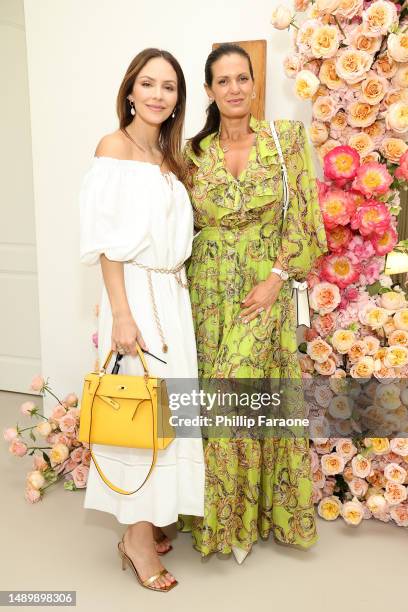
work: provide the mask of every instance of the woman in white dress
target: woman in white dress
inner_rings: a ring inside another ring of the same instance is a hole
[[[191,310],[183,263],[190,255],[193,236],[193,219],[190,201],[181,179],[183,166],[180,151],[185,111],[186,89],[183,73],[176,59],[168,52],[147,48],[133,59],[120,86],[117,102],[120,129],[102,138],[98,145],[91,167],[84,179],[80,195],[81,261],[89,265],[100,263],[104,281],[99,312],[99,359],[102,364],[110,349],[123,355],[119,372],[139,376],[143,371],[134,344],[164,360],[165,364],[145,354],[151,374],[165,378],[197,379],[197,358]],[[103,482],[92,462],[83,506],[114,514],[120,523],[129,525],[118,545],[124,568],[129,564],[141,584],[154,590],[168,591],[178,583],[161,563],[159,557],[172,549],[171,544],[160,528],[177,521],[179,514],[203,515],[204,499],[204,461],[201,438],[175,438],[166,450],[159,451],[157,462],[148,481],[137,493],[125,496],[112,490]],[[144,480],[151,462],[152,451],[113,446],[93,445],[92,449],[103,472],[111,482],[127,491],[134,491]]]

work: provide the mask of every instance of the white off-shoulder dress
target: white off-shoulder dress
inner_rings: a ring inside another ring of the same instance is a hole
[[[185,261],[190,256],[193,237],[193,217],[191,205],[184,185],[171,173],[164,177],[158,166],[150,163],[104,157],[95,158],[83,181],[80,196],[80,260],[87,265],[98,264],[101,253],[111,260],[125,262],[132,260],[149,267],[170,269]],[[112,490],[103,482],[92,461],[90,468],[84,503],[85,508],[101,510],[115,515],[121,524],[130,524],[144,520],[162,527],[177,521],[178,514],[203,516],[204,507],[204,464],[202,440],[198,437],[190,438],[176,438],[167,449],[159,451],[156,465],[149,479],[141,490],[131,495],[123,495]],[[128,263],[124,263],[125,287],[130,308],[149,350],[166,361],[165,365],[146,355],[149,370],[154,375],[169,379],[173,378],[197,379],[197,357],[189,294],[177,281],[173,274],[152,273],[152,283],[160,321],[168,348],[168,353],[162,353],[162,343],[154,317],[146,271]],[[103,472],[112,483],[128,491],[134,491],[143,481],[151,464],[152,450],[94,444],[92,449]],[[111,347],[112,317],[108,295],[103,285],[98,322],[99,358],[102,364]],[[120,373],[133,375],[142,375],[140,360],[128,355],[121,360]]]

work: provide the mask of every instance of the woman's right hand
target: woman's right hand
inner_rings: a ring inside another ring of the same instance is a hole
[[[122,347],[125,353],[133,356],[137,356],[136,343],[144,350],[148,350],[140,330],[137,325],[131,314],[127,314],[125,315],[117,315],[113,317],[112,336],[112,350],[115,352],[119,352],[117,347]]]

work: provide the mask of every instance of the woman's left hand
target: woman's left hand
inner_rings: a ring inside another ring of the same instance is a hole
[[[265,312],[265,317],[264,322],[268,318],[273,305],[275,302],[278,296],[283,283],[282,279],[277,274],[272,274],[268,279],[259,283],[252,289],[241,303],[241,308],[243,308],[239,318],[245,323],[249,322],[260,315],[261,313]]]

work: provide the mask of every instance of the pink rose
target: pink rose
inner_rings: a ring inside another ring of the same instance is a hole
[[[353,188],[367,196],[374,195],[378,195],[386,193],[393,180],[392,176],[388,171],[386,165],[376,162],[369,162],[371,163],[366,163],[361,166],[357,170],[356,176],[353,182]]]
[[[67,433],[73,433],[75,429],[76,425],[76,418],[69,414],[66,414],[66,415],[60,418],[59,421],[59,426],[62,432]]]
[[[74,462],[79,463],[82,461],[83,453],[83,449],[80,447],[74,449],[71,454],[70,457]]]
[[[79,488],[84,488],[86,485],[88,477],[89,469],[87,466],[81,465],[77,465],[75,469],[73,470],[71,474],[73,478],[76,487]]]
[[[337,314],[333,312],[326,314],[322,315],[315,318],[312,323],[313,328],[315,329],[320,336],[325,337],[329,335],[335,329]]]
[[[34,410],[36,406],[34,402],[30,401],[27,401],[22,404],[20,408],[21,413],[26,416],[31,416],[31,411],[33,411]]]
[[[17,429],[15,428],[8,428],[3,431],[3,435],[4,439],[6,442],[10,442],[18,436]]]
[[[337,285],[327,282],[322,282],[315,285],[309,295],[311,307],[322,315],[333,312],[340,302],[340,292]]]
[[[26,455],[27,453],[27,446],[18,438],[13,438],[9,447],[9,452],[14,455],[17,456],[21,457]]]
[[[58,421],[61,417],[65,416],[67,411],[65,407],[60,404],[58,404],[53,410],[50,418],[58,422]]]
[[[39,490],[34,489],[28,486],[25,490],[25,500],[31,503],[35,503],[41,500],[41,494]]]
[[[41,455],[34,455],[33,460],[33,464],[34,470],[43,471],[44,471],[48,468],[48,464]]]
[[[71,393],[64,399],[64,403],[69,407],[76,407],[78,403],[78,398],[76,394],[72,393]]]
[[[30,388],[31,390],[39,392],[43,391],[44,388],[46,384],[44,378],[40,375],[36,375],[32,380]]]
[[[90,465],[91,457],[91,451],[86,448],[83,449],[82,460],[83,465],[88,466]]]
[[[398,526],[404,527],[408,527],[408,502],[404,502],[390,508],[390,515],[392,519],[396,522]]]

